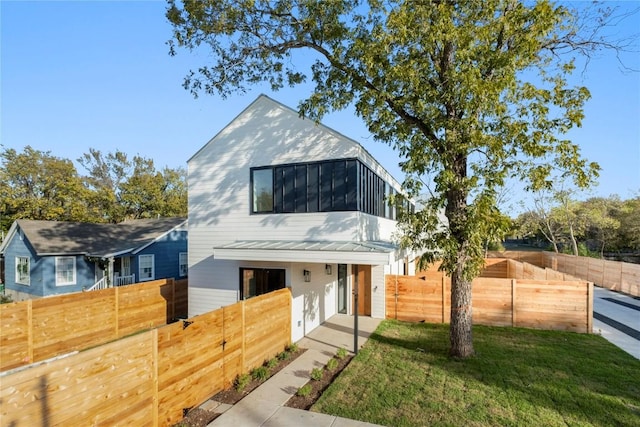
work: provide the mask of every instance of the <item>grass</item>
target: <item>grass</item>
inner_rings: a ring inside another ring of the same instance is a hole
[[[311,409],[315,411],[384,425],[403,426],[529,426],[534,425],[557,426],[573,425],[586,426],[640,426],[640,362],[599,336],[566,332],[544,331],[516,328],[474,327],[475,357],[462,361],[448,358],[448,325],[411,323],[386,320],[381,323],[364,347]]]

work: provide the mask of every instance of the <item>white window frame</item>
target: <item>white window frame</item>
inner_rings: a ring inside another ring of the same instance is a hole
[[[15,283],[23,285],[30,286],[30,257],[20,256],[15,256]],[[20,260],[26,260],[26,277],[22,277],[19,270]]]
[[[180,252],[179,255],[179,277],[186,277],[188,273],[188,253],[186,252]]]
[[[154,280],[155,276],[155,262],[153,254],[146,254],[144,255],[139,255],[138,258],[139,280],[144,281]],[[145,273],[142,269],[149,268],[144,261],[143,263],[143,259],[146,260],[150,260],[150,274]]]
[[[55,257],[55,274],[56,286],[64,286],[75,285],[77,280],[76,257],[74,256],[61,256],[59,257]],[[72,261],[72,276],[71,280],[62,281],[60,278],[59,273],[62,272],[59,262],[61,263],[70,260]]]

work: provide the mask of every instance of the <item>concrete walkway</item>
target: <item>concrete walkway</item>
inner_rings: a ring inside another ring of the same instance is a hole
[[[308,350],[236,404],[230,407],[208,426],[251,427],[257,426],[282,427],[297,427],[301,426],[320,427],[374,427],[374,424],[323,414],[296,409],[283,406],[298,389],[309,381],[311,369],[324,367],[328,360],[335,355],[338,348],[345,348],[352,352],[354,344],[353,323],[353,316],[335,315],[298,342],[299,346]],[[359,317],[358,348],[362,347],[371,333],[375,330],[381,320],[367,317]],[[201,406],[210,410],[217,405],[210,400]]]
[[[609,341],[640,360],[640,300],[634,298],[624,294],[610,291],[606,289],[594,286],[593,333],[600,333],[603,337]]]

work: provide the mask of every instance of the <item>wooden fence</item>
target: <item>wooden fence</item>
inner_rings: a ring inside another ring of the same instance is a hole
[[[162,279],[123,287],[116,287],[98,291],[68,294],[0,305],[0,371],[40,361],[76,350],[81,350],[120,338],[142,330],[164,325],[178,317],[187,317],[187,280]]]
[[[47,363],[26,368],[17,372],[8,372],[0,377],[0,418],[6,426],[104,425],[169,426],[180,420],[184,410],[198,405],[230,384],[236,376],[262,364],[265,359],[272,358],[290,343],[291,331],[291,295],[289,289],[283,289],[185,320],[141,333]]]
[[[573,280],[569,281],[559,278],[538,280],[534,277],[541,274],[536,267],[510,260],[491,260],[484,274],[488,275],[490,271],[499,271],[507,277],[479,277],[474,280],[472,286],[473,322],[477,324],[500,326],[512,326],[591,333],[592,328],[593,286],[590,282]],[[450,323],[450,278],[441,272],[431,270],[419,273],[415,276],[386,275],[386,317],[409,321],[424,321],[432,323]]]
[[[640,296],[640,265],[636,264],[563,254],[551,252],[515,251],[506,251],[504,252],[491,252],[489,256],[501,258],[508,258],[529,263],[543,268],[547,268],[574,276],[580,279],[592,282],[599,286],[634,296]]]

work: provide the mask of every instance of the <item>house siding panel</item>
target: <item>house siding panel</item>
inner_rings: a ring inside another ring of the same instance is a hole
[[[95,283],[95,269],[94,264],[87,261],[83,255],[75,256],[76,276],[76,283],[72,285],[56,285],[56,256],[43,257],[39,263],[40,273],[42,276],[43,295],[56,295],[77,292],[81,292],[84,288],[88,288]]]
[[[378,318],[385,318],[385,266],[381,265],[371,267],[371,317]]]
[[[15,236],[8,245],[5,251],[5,288],[7,293],[13,297],[15,301],[27,299],[29,296],[38,297],[43,296],[43,290],[39,264],[41,260],[36,255],[31,246],[23,236],[21,230],[17,230]],[[16,271],[15,262],[16,257],[30,257],[30,285],[16,284]]]
[[[132,272],[136,274],[137,279],[139,276],[139,268],[138,257],[141,255],[154,255],[154,280],[166,278],[179,278],[179,252],[187,252],[187,230],[174,230],[161,238],[138,253],[132,260]]]
[[[396,222],[356,211],[321,212],[339,207],[359,207],[355,191],[343,192],[341,198],[335,199],[334,181],[328,177],[357,181],[357,162],[349,161],[336,171],[332,163],[309,165],[306,172],[307,188],[318,188],[318,192],[310,191],[305,195],[308,213],[251,214],[250,168],[257,167],[356,158],[397,190],[401,187],[359,144],[321,125],[299,118],[297,113],[264,97],[260,97],[188,161],[189,209],[189,315],[193,316],[236,301],[239,287],[238,269],[241,263],[235,261],[213,260],[213,248],[239,240],[302,240],[342,241],[391,240]],[[286,275],[292,283],[294,319],[297,312],[304,313],[304,318],[292,320],[292,335],[294,339],[336,312],[335,277],[325,274],[322,259],[315,264],[293,264]],[[273,197],[276,203],[293,212],[302,206],[303,194],[294,194],[290,199],[287,180],[303,178],[293,166],[289,174],[282,167],[276,179],[284,179],[284,194]],[[302,281],[302,265],[312,272],[311,284]]]

